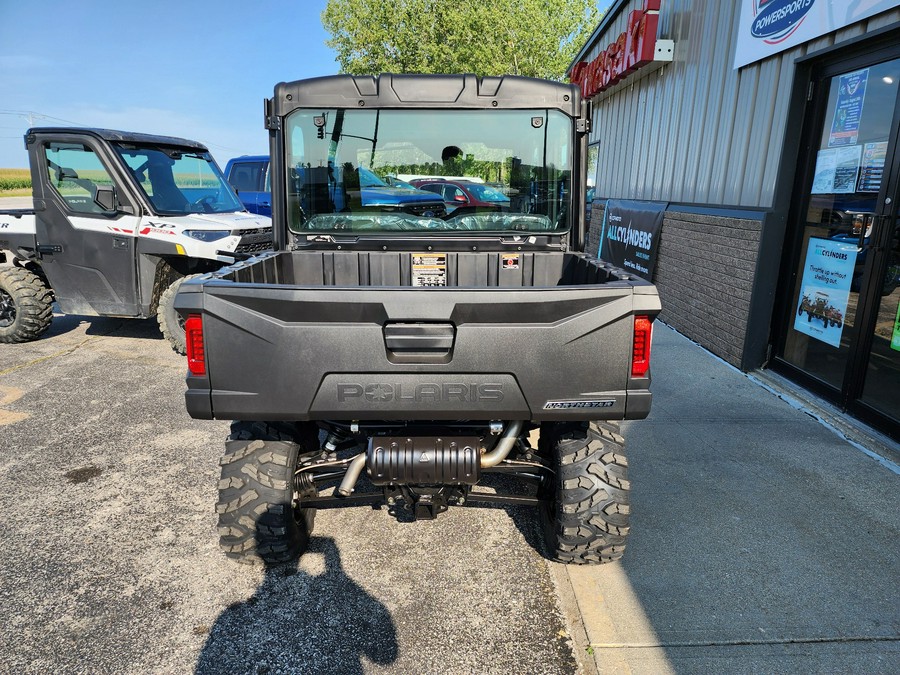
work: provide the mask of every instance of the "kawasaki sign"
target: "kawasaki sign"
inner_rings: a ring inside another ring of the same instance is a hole
[[[579,86],[585,98],[590,98],[620,82],[632,73],[638,71],[654,61],[659,18],[660,0],[645,0],[642,9],[631,11],[628,16],[625,30],[592,60],[579,62],[572,67],[570,74],[570,82]]]
[[[867,2],[840,2],[836,0],[743,0],[740,11],[740,22],[734,64],[735,69],[758,61],[893,8],[900,6],[900,0],[871,0]]]

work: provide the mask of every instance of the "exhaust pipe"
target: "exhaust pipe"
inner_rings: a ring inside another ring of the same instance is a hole
[[[366,453],[363,452],[357,455],[351,460],[344,477],[337,491],[340,496],[347,497],[351,494],[360,475],[366,464]]]
[[[480,460],[480,468],[486,468],[497,466],[508,456],[515,444],[523,426],[523,421],[513,421],[508,424],[493,450],[489,452],[483,451]],[[367,461],[367,453],[363,452],[353,457],[350,461],[344,477],[337,490],[339,496],[347,497],[351,495]]]
[[[505,429],[495,447],[491,452],[483,454],[480,461],[481,468],[493,467],[497,465],[505,459],[513,448],[523,426],[523,421],[512,421]]]

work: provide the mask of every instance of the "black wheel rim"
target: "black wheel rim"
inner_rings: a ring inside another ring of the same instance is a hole
[[[15,303],[11,295],[0,289],[0,328],[10,327],[14,323],[16,316],[16,310]]]

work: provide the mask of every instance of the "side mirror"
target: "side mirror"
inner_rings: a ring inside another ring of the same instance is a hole
[[[116,195],[116,190],[114,186],[110,185],[97,185],[93,200],[104,212],[114,212],[118,211],[118,201]]]

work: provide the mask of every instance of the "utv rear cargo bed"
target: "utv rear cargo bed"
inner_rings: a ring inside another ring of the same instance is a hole
[[[646,378],[630,379],[631,353],[620,348],[631,340],[634,315],[655,315],[659,302],[652,285],[581,254],[557,252],[444,254],[445,287],[415,288],[417,253],[405,252],[296,251],[271,254],[184,285],[180,302],[188,313],[202,314],[207,374],[189,377],[188,407],[192,416],[204,418],[286,420],[335,419],[381,420],[519,419],[536,421],[582,419],[589,407],[593,419],[643,418],[650,408]]]

